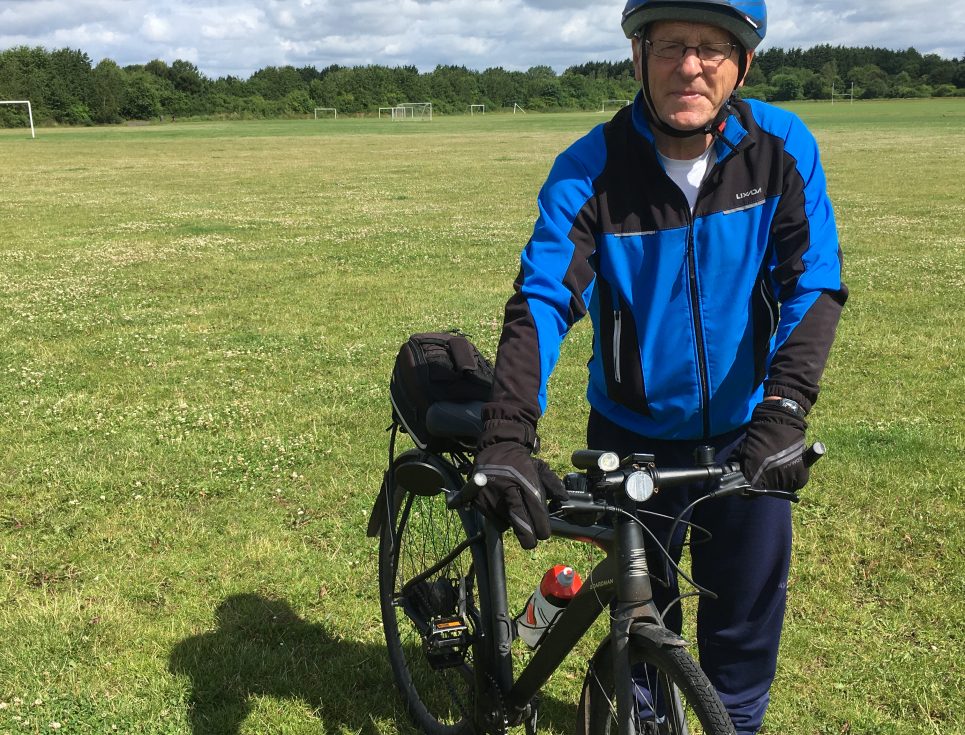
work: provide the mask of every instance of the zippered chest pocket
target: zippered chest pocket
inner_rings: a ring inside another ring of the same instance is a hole
[[[639,344],[634,317],[628,306],[610,284],[601,284],[600,295],[601,324],[599,341],[608,397],[623,406],[641,414],[649,416],[651,412],[646,396]]]

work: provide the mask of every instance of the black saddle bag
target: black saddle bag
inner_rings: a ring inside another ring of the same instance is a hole
[[[426,423],[428,408],[438,402],[468,403],[489,400],[493,384],[493,369],[491,364],[465,336],[457,333],[423,333],[412,335],[402,346],[397,356],[390,383],[390,394],[393,410],[393,419],[411,438],[420,449],[436,452],[454,450],[453,440],[435,437],[429,432]]]

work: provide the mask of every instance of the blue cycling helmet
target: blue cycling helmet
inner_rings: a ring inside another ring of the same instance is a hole
[[[622,26],[627,38],[633,38],[645,26],[656,21],[668,20],[705,23],[723,28],[733,34],[746,50],[755,50],[764,38],[767,24],[767,12],[764,0],[628,0],[622,15]]]

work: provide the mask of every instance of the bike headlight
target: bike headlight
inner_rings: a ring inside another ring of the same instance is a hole
[[[636,502],[644,502],[650,498],[654,492],[654,485],[652,477],[648,473],[641,471],[636,471],[628,476],[625,483],[625,489],[628,496]]]
[[[605,452],[598,457],[597,464],[599,469],[605,472],[611,472],[617,470],[620,465],[620,458],[615,452]]]

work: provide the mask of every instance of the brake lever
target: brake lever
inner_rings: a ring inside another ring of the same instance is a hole
[[[771,490],[762,488],[754,488],[747,486],[742,494],[746,497],[770,497],[789,501],[793,503],[798,503],[801,499],[799,495],[795,492],[791,491]]]
[[[711,497],[724,497],[736,495],[744,495],[751,490],[749,483],[741,471],[737,469],[723,475],[716,489],[708,494]]]
[[[487,478],[485,474],[477,472],[472,475],[467,483],[458,491],[453,495],[447,498],[446,503],[448,509],[453,510],[457,509],[463,506],[468,506],[478,495],[480,491],[487,483]]]

